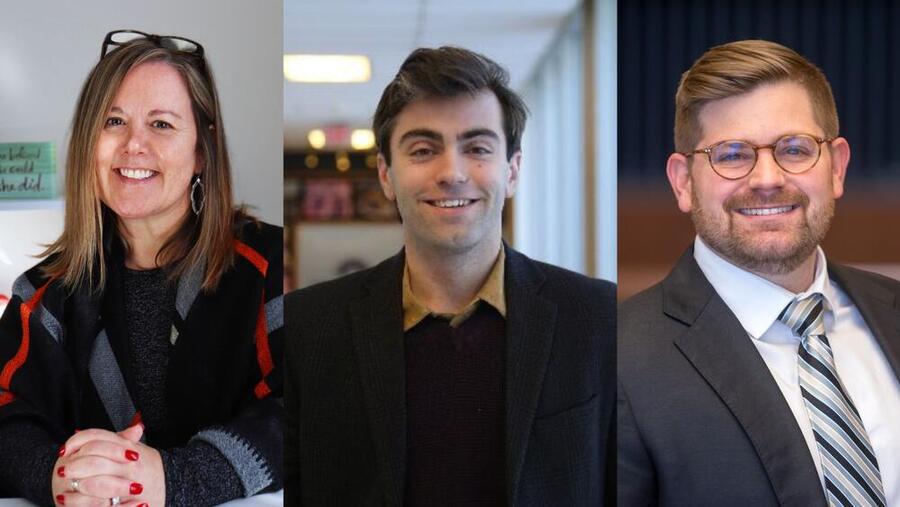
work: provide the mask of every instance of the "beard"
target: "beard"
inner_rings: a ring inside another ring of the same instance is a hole
[[[691,217],[696,231],[706,244],[736,265],[753,272],[765,275],[783,275],[792,272],[811,256],[828,231],[834,214],[835,199],[828,199],[819,206],[810,207],[810,201],[807,195],[798,190],[785,188],[776,194],[761,195],[752,191],[732,196],[724,202],[721,209],[707,209],[702,206],[696,193],[692,193],[692,208]],[[784,231],[784,224],[761,224],[753,230],[748,230],[735,222],[734,215],[738,209],[789,203],[797,204],[801,213],[801,221],[793,231]],[[784,238],[767,237],[779,232]]]

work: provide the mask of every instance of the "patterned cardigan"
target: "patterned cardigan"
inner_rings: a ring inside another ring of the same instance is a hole
[[[214,446],[235,470],[246,496],[282,488],[282,371],[283,343],[282,276],[283,238],[281,228],[261,223],[246,223],[236,228],[234,266],[224,274],[216,290],[210,293],[200,291],[203,269],[196,266],[177,281],[170,353],[165,392],[172,434],[145,436],[147,445],[162,449],[183,446],[196,439]],[[33,459],[22,463],[6,463],[0,454],[0,485],[41,504],[51,501],[49,484],[57,448],[79,428],[99,427],[117,432],[140,420],[140,413],[130,393],[135,392],[122,298],[123,248],[108,245],[108,282],[101,296],[84,289],[66,291],[58,280],[48,280],[41,272],[42,262],[16,280],[12,298],[0,321],[0,450],[16,443],[4,441],[4,424],[16,424],[19,439],[23,422],[27,424]],[[30,491],[24,484],[26,474],[42,474],[47,478],[45,491]]]

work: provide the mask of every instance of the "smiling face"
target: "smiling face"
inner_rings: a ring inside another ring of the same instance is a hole
[[[483,91],[474,96],[466,95],[449,98],[431,98],[414,101],[405,107],[397,117],[390,139],[392,165],[388,167],[383,157],[378,157],[379,178],[384,192],[388,199],[396,202],[403,221],[405,240],[408,247],[424,250],[464,253],[476,247],[499,249],[501,238],[501,215],[505,200],[514,194],[521,155],[517,152],[507,161],[501,107],[493,92]]]
[[[121,84],[105,121],[96,146],[95,161],[101,200],[126,224],[140,221],[167,230],[177,225],[188,212],[190,182],[193,175],[199,171],[196,149],[197,135],[190,97],[184,80],[175,68],[164,62],[148,62],[137,66],[129,71]]]
[[[836,199],[842,195],[844,178],[849,158],[849,147],[843,137],[821,145],[822,154],[815,166],[802,174],[788,174],[777,165],[770,149],[759,149],[757,164],[749,175],[737,180],[725,180],[713,171],[705,154],[694,156],[690,166],[685,156],[676,153],[669,157],[667,172],[681,210],[690,213],[698,235],[712,248],[735,264],[764,275],[783,275],[791,272],[810,259],[829,228]],[[808,94],[802,86],[790,81],[761,85],[747,93],[710,102],[701,108],[699,118],[703,135],[696,148],[700,149],[724,140],[745,140],[757,145],[767,145],[788,134],[810,134],[818,138],[826,137],[815,120]]]

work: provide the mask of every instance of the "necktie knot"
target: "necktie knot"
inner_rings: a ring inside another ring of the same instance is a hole
[[[816,335],[820,336],[825,334],[824,314],[824,303],[822,294],[818,293],[814,293],[804,298],[796,298],[789,303],[779,315],[778,319],[790,328],[794,334],[804,339],[809,336]]]

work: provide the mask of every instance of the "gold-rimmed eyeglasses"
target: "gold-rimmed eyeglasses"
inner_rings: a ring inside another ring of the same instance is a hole
[[[775,161],[780,168],[791,174],[799,174],[807,171],[816,165],[821,155],[821,144],[833,141],[836,137],[821,138],[807,134],[790,134],[781,137],[774,143],[766,145],[755,145],[745,140],[727,140],[716,143],[708,147],[681,154],[687,157],[703,153],[707,155],[710,165],[716,174],[726,179],[733,180],[741,179],[751,173],[758,160],[758,149],[771,149]]]

